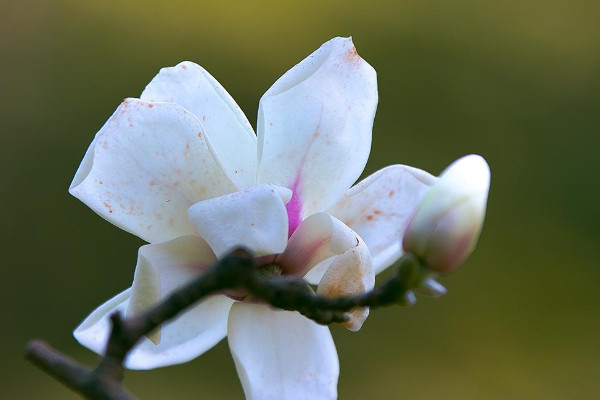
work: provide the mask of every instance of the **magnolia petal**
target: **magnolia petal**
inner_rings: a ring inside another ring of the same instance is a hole
[[[329,297],[354,296],[373,289],[375,282],[375,275],[372,268],[370,255],[367,247],[362,240],[360,245],[345,251],[342,255],[336,256],[321,280],[317,289],[317,294]],[[341,324],[351,331],[358,331],[369,314],[369,307],[361,307],[353,309],[349,312],[350,320]]]
[[[149,262],[144,258],[139,257],[134,276],[134,281],[132,287],[132,293],[127,311],[125,316],[131,316],[143,312],[153,305],[157,304],[160,300],[161,289],[160,282],[160,274],[156,265]],[[160,344],[160,326],[147,336],[154,344]]]
[[[193,233],[193,228],[187,218],[187,208],[196,202],[237,190],[232,182],[227,178],[214,158],[203,136],[200,121],[179,105],[171,103],[149,103],[134,99],[126,99],[97,134],[86,154],[69,189],[70,193],[82,201],[105,219],[149,242],[163,242],[182,235]]]
[[[139,251],[130,300],[126,315],[128,317],[144,311],[167,296],[174,290],[190,281],[209,268],[217,261],[214,254],[206,242],[199,237],[194,235],[183,236],[169,242],[142,246]],[[155,344],[159,344],[161,337],[161,328],[159,327],[147,337]]]
[[[324,44],[317,50],[285,74],[265,93],[260,102],[258,120],[258,149],[259,155],[258,182],[269,182],[292,189],[294,194],[288,206],[290,217],[290,233],[294,231],[303,218],[327,208],[334,204],[355,181],[364,169],[370,151],[372,126],[377,102],[376,74],[373,68],[358,55],[350,38],[334,38]]]
[[[358,233],[365,241],[370,251],[373,261],[373,268],[376,274],[383,270],[399,259],[402,254],[402,238],[412,215],[430,187],[435,182],[436,178],[424,171],[403,165],[393,165],[378,171],[360,182],[346,193],[328,212],[338,218]]]
[[[299,400],[307,399],[316,400],[335,399],[337,395],[337,382],[339,374],[339,365],[336,350],[329,329],[310,320],[295,312],[274,310],[265,305],[245,303],[235,303],[231,310],[228,325],[228,336],[229,344],[247,400]]]
[[[284,274],[303,276],[315,266],[330,257],[341,254],[349,249],[360,245],[362,241],[355,232],[335,217],[324,213],[318,213],[312,215],[302,222],[290,238],[284,252],[276,259],[276,263],[281,267]],[[311,280],[311,282],[318,282],[323,274],[317,277],[313,276],[316,281]]]
[[[272,185],[264,184],[238,192],[194,204],[189,210],[189,218],[199,235],[208,242],[218,257],[222,257],[237,246],[245,246],[259,255],[263,255],[281,253],[286,248],[287,240],[288,224],[285,203],[289,200],[291,193],[288,189],[276,187]]]
[[[186,60],[174,67],[160,69],[159,73],[148,85],[140,97],[143,101],[162,102],[173,102],[179,104],[192,113],[202,122],[207,138],[210,142],[228,177],[241,189],[255,184],[257,163],[256,136],[250,124],[241,109],[223,87],[202,67]]]
[[[336,257],[331,257],[326,259],[313,267],[304,277],[304,279],[313,285],[318,285],[326,272],[332,264],[335,261]]]
[[[76,339],[83,345],[100,354],[104,352],[104,348],[110,331],[110,315],[117,311],[127,317],[144,310],[140,307],[155,299],[155,293],[159,291],[161,299],[188,282],[214,263],[216,259],[207,244],[196,236],[187,236],[165,243],[144,246],[140,249],[137,268],[132,289],[128,289],[107,302],[91,313],[74,332]],[[203,300],[198,304],[172,321],[162,325],[160,329],[160,340],[153,341],[145,336],[126,359],[126,366],[131,369],[148,369],[186,362],[198,356],[216,344],[226,336],[227,316],[233,301],[222,295],[214,295]],[[154,339],[158,339],[155,331],[149,336]]]
[[[226,323],[228,313],[233,301],[223,295],[215,295],[205,299],[180,317],[173,321],[163,325],[160,344],[156,345],[147,338],[142,338],[127,358],[125,366],[130,369],[149,369],[182,363],[192,360],[214,346],[226,336]],[[77,327],[73,334],[80,344],[99,354],[103,354],[110,331],[110,315],[117,311],[124,315],[129,306],[130,288],[111,299],[95,310]]]
[[[121,315],[125,315],[127,309],[129,305],[129,301],[131,294],[131,287],[110,299],[98,307],[88,315],[80,325],[74,330],[73,335],[80,344],[99,354],[103,354],[105,350],[111,327],[109,316],[118,311]]]

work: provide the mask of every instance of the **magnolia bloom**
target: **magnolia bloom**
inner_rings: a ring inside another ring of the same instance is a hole
[[[407,228],[403,241],[404,250],[421,258],[426,265],[434,271],[445,274],[460,266],[475,248],[483,224],[490,182],[490,173],[489,166],[483,158],[477,155],[468,155],[456,161],[443,171],[436,183],[429,190],[415,212]]]
[[[278,79],[260,101],[256,136],[241,109],[213,77],[201,67],[188,61],[160,71],[138,99],[126,99],[94,138],[70,186],[71,193],[108,221],[150,243],[140,248],[133,285],[96,309],[73,333],[79,342],[101,354],[110,331],[108,316],[116,310],[130,316],[150,306],[198,275],[239,244],[253,250],[269,272],[302,276],[317,286],[317,293],[329,296],[351,295],[373,288],[375,275],[402,256],[401,239],[411,214],[436,178],[422,171],[399,165],[386,167],[351,188],[363,170],[370,151],[372,126],[377,100],[376,73],[356,52],[351,39],[335,37]],[[317,324],[295,312],[284,311],[218,293],[206,299],[141,341],[129,355],[125,366],[135,369],[146,369],[185,362],[201,354],[227,336],[247,399],[335,399],[339,368],[336,351],[328,328]],[[347,328],[357,330],[369,313],[366,309],[353,310]]]

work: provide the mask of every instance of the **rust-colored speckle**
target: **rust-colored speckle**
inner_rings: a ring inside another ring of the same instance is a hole
[[[373,220],[374,216],[372,215],[368,215],[367,214],[366,219],[370,221]]]
[[[108,210],[109,214],[113,214],[114,212],[114,211],[109,203],[105,202],[104,201],[103,206]]]
[[[355,284],[362,281],[363,277],[363,272],[360,266],[360,262],[357,261],[351,265],[344,266],[343,274],[336,279],[330,281],[325,289],[324,294],[329,297],[338,297],[356,294]]]
[[[150,180],[149,182],[149,186],[154,186],[158,184],[158,182],[154,180]]]
[[[98,183],[101,185],[103,184],[103,181],[100,180]]]
[[[184,70],[188,69],[186,68],[188,67],[184,64],[181,64],[181,68]]]
[[[355,47],[354,46],[346,53],[345,60],[345,61],[349,63],[356,64],[360,62],[361,58],[358,54]]]
[[[107,141],[103,141],[102,144],[102,148],[106,150],[108,149],[109,145]]]
[[[202,117],[202,121],[204,122],[206,118],[206,117],[204,114]]]
[[[122,113],[120,114],[124,114],[126,113],[129,106],[130,104],[128,99],[127,98],[123,100],[122,107],[120,112]]]
[[[184,154],[184,155],[188,155],[190,151],[190,145],[188,142],[185,147]]]
[[[153,225],[147,225],[147,230],[151,230],[152,226]]]
[[[173,183],[172,186],[173,188],[177,188],[180,184],[180,183],[181,182],[177,181]]]
[[[375,210],[372,212],[376,215],[380,215],[382,212],[379,210]]]
[[[202,133],[200,132],[198,132],[197,136],[198,138],[202,138]]]
[[[392,190],[390,190],[388,194],[388,197],[391,198],[394,196],[394,191]]]
[[[175,218],[171,217],[169,219],[169,224],[172,228],[174,225],[174,219]],[[168,199],[167,202],[169,201]]]
[[[153,108],[154,105],[152,103],[148,103],[147,106],[149,108]]]

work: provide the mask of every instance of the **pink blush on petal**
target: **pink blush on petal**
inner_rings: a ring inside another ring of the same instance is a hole
[[[290,200],[286,205],[286,208],[288,216],[288,239],[293,234],[302,221],[302,203],[298,189],[299,184],[299,180],[298,178],[291,188],[292,192],[292,196]]]

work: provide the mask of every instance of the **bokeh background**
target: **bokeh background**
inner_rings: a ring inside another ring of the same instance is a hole
[[[108,224],[67,193],[67,187],[92,137],[124,97],[137,96],[160,68],[187,59],[205,66],[228,90],[254,122],[259,98],[275,79],[331,37],[352,35],[360,54],[378,70],[380,101],[375,123],[373,149],[365,175],[394,162],[416,166],[436,174],[460,155],[479,152],[490,162],[492,181],[486,224],[477,250],[462,269],[442,281],[450,291],[441,299],[422,298],[410,309],[395,307],[374,311],[359,334],[332,327],[341,362],[340,399],[600,399],[600,166],[600,3],[596,0],[501,0],[492,3],[478,0],[320,1],[203,1],[12,0],[0,2],[0,178],[2,280],[0,286],[0,399],[74,399],[78,397],[22,359],[27,340],[40,337],[76,358],[91,363],[97,358],[74,342],[70,331],[99,303],[130,285],[140,240]],[[126,385],[142,399],[240,399],[242,391],[225,341],[195,361],[180,366],[126,374]]]

